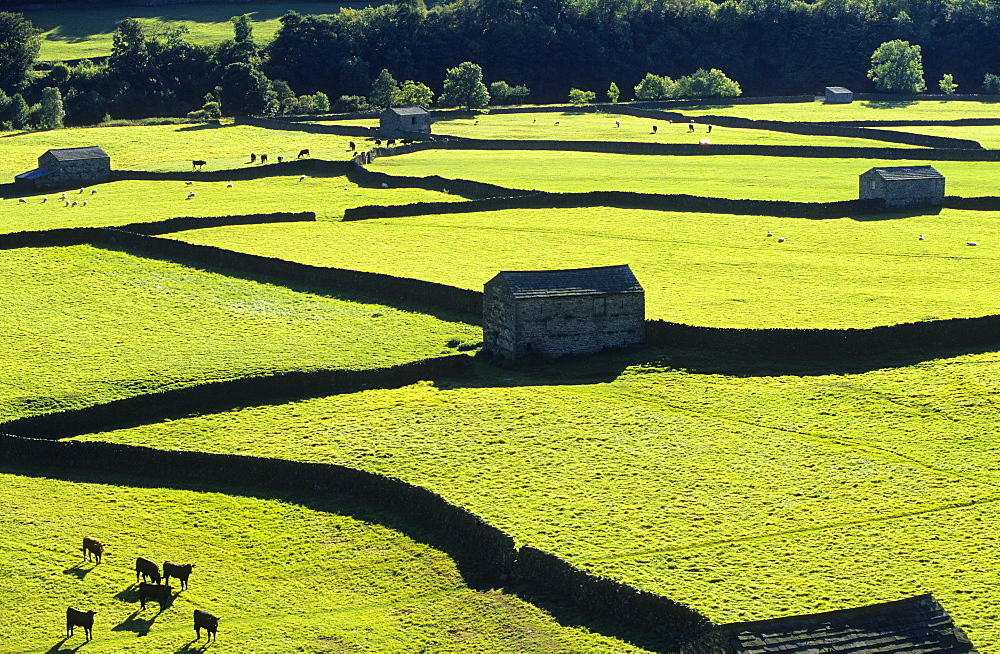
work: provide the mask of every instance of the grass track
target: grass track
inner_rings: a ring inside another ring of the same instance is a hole
[[[221,654],[253,651],[274,654],[308,651],[369,652],[563,652],[567,651],[638,652],[623,642],[590,634],[582,628],[563,627],[532,605],[498,591],[476,592],[465,586],[452,560],[440,552],[378,524],[278,500],[204,492],[65,481],[0,473],[5,506],[0,523],[7,537],[0,547],[0,591],[8,610],[0,627],[0,653],[15,654],[74,651],[84,643],[83,630],[64,642],[65,604],[96,611],[94,640],[84,646],[91,653],[199,651],[191,624],[192,609],[201,608],[221,617],[219,635],[210,650]],[[196,564],[187,590],[181,591],[167,610],[159,614],[155,603],[140,611],[133,568],[136,556]],[[102,565],[82,562],[78,542],[87,534],[99,536],[108,546]]]
[[[646,291],[646,316],[691,324],[727,327],[865,327],[902,322],[986,315],[1000,312],[994,270],[1000,257],[1000,214],[947,210],[938,215],[915,216],[891,220],[817,220],[625,210],[599,207],[582,209],[516,210],[337,223],[245,226],[190,231],[171,235],[180,240],[316,265],[354,269],[418,278],[476,290],[500,270],[528,270],[630,263]],[[765,235],[768,230],[789,240],[780,244]],[[974,248],[965,245],[971,239],[981,244]]]

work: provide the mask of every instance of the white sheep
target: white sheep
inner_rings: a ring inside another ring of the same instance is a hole
[[[97,192],[99,191],[95,188],[96,189],[91,189],[91,195],[99,193]]]
[[[26,204],[28,202],[23,198],[19,198],[18,203],[22,203]]]
[[[343,190],[346,191],[348,190],[348,187],[344,186],[346,187],[343,187]]]
[[[785,242],[785,238],[783,237],[779,237],[776,241],[780,243]]]
[[[390,186],[386,183],[384,181],[381,185],[381,187],[384,189],[386,189]]]
[[[195,197],[195,192],[191,191],[190,191],[187,196],[188,199]]]
[[[42,203],[46,203],[48,201],[48,197],[46,196],[45,195],[42,199]]]
[[[967,242],[967,246],[976,246],[978,245],[977,242]]]
[[[299,180],[300,183],[306,179],[306,175],[300,175]]]
[[[191,186],[193,183],[193,181],[187,181],[185,182],[186,186]]]
[[[71,206],[69,201],[67,199],[65,202],[65,207],[67,207]]]
[[[233,188],[233,184],[232,183],[228,183],[227,186],[227,188]]]
[[[80,188],[79,193],[81,194],[85,192],[85,188]]]
[[[77,201],[73,201],[71,205],[72,206],[77,206],[78,204],[78,202]]]
[[[88,205],[88,201],[86,200],[85,199],[82,203],[82,206],[86,206]]]
[[[60,199],[62,200],[66,200],[66,194],[64,191],[61,195]]]
[[[772,232],[768,231],[766,235],[766,237],[771,237],[773,236]]]
[[[620,120],[615,120],[616,128],[619,127],[620,127]]]
[[[919,235],[918,238],[918,240],[922,241],[925,240],[923,235]]]

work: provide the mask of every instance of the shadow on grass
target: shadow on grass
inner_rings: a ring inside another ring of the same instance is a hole
[[[904,211],[868,214],[849,216],[850,220],[861,222],[878,221],[897,220],[925,216],[934,216],[939,215],[942,211],[942,207],[924,207],[926,208],[915,209]]]
[[[200,643],[195,639],[181,646],[179,649],[175,650],[175,654],[199,654],[206,651],[209,645],[213,641],[203,641]]]
[[[66,569],[62,572],[67,575],[74,576],[82,581],[86,576],[86,575],[94,569],[94,567],[88,568],[84,568],[79,565],[81,564],[77,564],[72,567]]]
[[[69,637],[64,637],[44,653],[47,654],[71,654],[78,651],[82,647],[90,641],[86,641],[74,647],[70,647],[64,648],[63,646]]]
[[[898,100],[875,100],[862,103],[862,105],[872,109],[900,109],[909,107],[917,104],[917,100],[909,100],[902,99]]]
[[[159,615],[159,612],[151,618],[143,618],[139,617],[141,609],[135,611],[127,617],[120,623],[111,628],[112,631],[125,632],[125,631],[134,633],[139,636],[144,636],[149,633],[153,624]]]
[[[179,128],[175,131],[199,131],[206,130],[225,129],[234,125],[231,124],[221,124],[199,123],[200,124],[187,125]]]

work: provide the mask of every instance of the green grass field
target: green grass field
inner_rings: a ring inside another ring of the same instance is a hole
[[[1000,312],[993,266],[1000,258],[1000,214],[947,210],[938,215],[921,215],[892,220],[813,220],[759,216],[728,216],[599,208],[519,210],[332,223],[311,223],[229,227],[181,232],[169,238],[321,266],[347,268],[422,279],[477,290],[500,270],[528,270],[630,264],[645,289],[647,317],[691,324],[728,327],[862,327],[954,317],[970,317]],[[965,245],[971,240],[981,244],[975,248]]]
[[[179,28],[186,28],[186,41],[200,45],[216,44],[233,37],[232,17],[247,14],[251,17],[255,40],[260,44],[267,44],[280,26],[279,20],[288,10],[304,14],[335,14],[343,7],[359,8],[374,5],[378,2],[255,2],[251,7],[221,3],[190,4],[147,7],[137,6],[88,8],[84,11],[68,12],[64,10],[34,9],[21,12],[42,32],[42,46],[38,58],[51,61],[68,60],[111,55],[113,42],[112,36],[119,22],[126,18],[139,18],[152,33]]]
[[[471,179],[517,189],[568,192],[611,190],[669,194],[673,193],[741,199],[787,200],[812,202],[856,199],[858,195],[858,176],[873,167],[886,166],[927,165],[926,161],[806,158],[789,157],[725,156],[642,156],[550,151],[531,151],[426,150],[399,156],[379,158],[370,166],[371,170],[398,175],[439,175],[443,177]],[[946,194],[964,196],[1000,195],[1000,162],[930,161],[947,179]]]
[[[863,604],[933,591],[986,653],[1000,637],[995,611],[1000,589],[992,580],[997,560],[993,522],[1000,493],[1000,450],[994,441],[1000,359],[992,352],[862,373],[741,377],[692,373],[670,367],[670,353],[661,361],[622,356],[601,362],[524,373],[488,372],[468,386],[418,385],[231,412],[94,435],[84,438],[171,448],[244,453],[312,461],[331,461],[392,475],[431,488],[514,534],[518,541],[552,551],[586,567],[684,601],[719,621],[762,618]],[[594,381],[593,375],[611,372],[629,366],[611,382]]]
[[[5,281],[0,291],[4,308],[5,360],[18,364],[4,366],[0,376],[0,418],[9,418],[101,402],[193,384],[282,371],[330,368],[366,368],[396,364],[449,352],[446,343],[453,337],[473,339],[482,337],[479,328],[374,304],[360,304],[194,270],[183,266],[85,246],[0,251],[0,270]]]
[[[0,473],[5,502],[0,524],[6,536],[0,550],[0,591],[6,608],[0,628],[0,653],[31,654],[84,651],[94,654],[204,651],[206,634],[197,642],[192,625],[193,609],[207,610],[220,618],[218,638],[208,649],[217,653],[402,652],[639,652],[624,642],[594,635],[579,627],[564,627],[529,603],[498,591],[476,592],[465,585],[453,561],[442,553],[377,523],[304,507],[291,501],[152,487],[131,487],[124,478],[114,484],[82,482]],[[133,567],[137,556],[195,564],[187,590],[180,591],[175,581],[173,603],[161,613],[155,602],[140,609]],[[92,641],[86,644],[82,627],[65,640],[65,607],[96,611]],[[101,565],[82,561],[80,546],[84,535],[100,537],[107,549]]]
[[[909,126],[907,127],[890,127],[885,129],[953,138],[977,140],[985,149],[1000,149],[1000,126]]]
[[[909,101],[857,101],[850,104],[827,104],[820,102],[738,105],[704,105],[665,107],[666,110],[674,110],[686,115],[695,116],[707,115],[736,116],[750,119],[813,122],[853,120],[953,120],[963,118],[1000,118],[1000,103],[990,103],[974,101]]]

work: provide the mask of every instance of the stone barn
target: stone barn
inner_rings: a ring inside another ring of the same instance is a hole
[[[15,176],[15,184],[38,190],[90,185],[109,181],[111,172],[110,156],[101,148],[97,146],[71,148],[51,149],[38,158],[38,168]]]
[[[624,347],[642,343],[645,338],[644,292],[628,265],[564,270],[501,272],[484,285],[484,350],[510,361],[531,357],[555,358],[567,355],[594,353],[610,348]]]
[[[855,652],[869,654],[977,654],[976,649],[965,634],[933,596],[926,594],[901,600],[862,607],[798,616],[723,625],[684,643],[680,649],[681,654],[764,654],[778,652],[785,654],[813,654],[825,652]]]
[[[380,114],[380,124],[379,133],[381,137],[398,139],[418,135],[429,135],[431,131],[430,113],[422,107],[413,106],[411,107],[395,107],[387,109]]]
[[[859,176],[859,198],[864,199],[880,198],[884,199],[888,208],[908,208],[943,205],[945,190],[945,178],[931,166],[902,166],[894,167],[872,168]]]
[[[846,88],[837,86],[825,87],[825,102],[831,104],[849,104],[853,102],[853,92]]]

